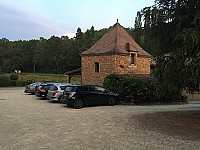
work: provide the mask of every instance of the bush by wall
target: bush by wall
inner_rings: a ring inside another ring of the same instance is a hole
[[[155,88],[153,82],[149,79],[145,78],[131,77],[128,76],[120,78],[116,77],[114,74],[110,74],[104,79],[103,86],[108,89],[116,93],[118,93],[121,100],[130,101],[134,101],[134,103],[141,103],[151,101],[155,100],[154,99],[154,94]]]

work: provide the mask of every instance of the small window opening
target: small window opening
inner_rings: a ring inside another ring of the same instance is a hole
[[[95,72],[98,73],[99,73],[99,63],[97,62],[95,62]]]
[[[135,54],[132,53],[131,56],[131,64],[135,64]]]

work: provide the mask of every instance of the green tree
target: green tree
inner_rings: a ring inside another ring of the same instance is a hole
[[[58,37],[52,36],[50,37],[52,38],[48,39],[47,44],[47,48],[45,52],[47,57],[46,59],[47,59],[49,64],[49,68],[48,72],[57,73],[59,69],[58,61],[60,52],[61,50],[60,51],[61,47],[61,42],[62,42],[60,38]]]
[[[48,62],[46,58],[46,53],[45,53],[46,51],[45,50],[47,46],[47,40],[42,37],[41,36],[39,40],[36,44],[36,46],[34,52],[34,60],[35,72],[48,73],[47,71],[47,67],[44,66],[48,66]]]
[[[66,36],[58,37],[52,36],[48,39],[41,37],[37,40],[30,40],[24,41],[26,40],[10,41],[5,38],[0,39],[0,72],[12,72],[16,69],[20,69],[23,72],[51,73],[63,73],[67,71],[81,67],[81,60],[80,53],[90,48],[108,29],[103,29],[96,31],[93,26],[91,28],[86,30],[86,32],[82,32],[80,27],[77,30],[76,37],[71,39]]]
[[[156,59],[157,63],[156,69],[154,75],[157,80],[157,96],[162,99],[176,99],[176,97],[183,89],[187,89],[188,91],[192,92],[196,85],[199,85],[200,81],[200,40],[200,4],[199,0],[156,0],[154,5],[152,7],[144,8],[141,12],[144,19],[144,27],[140,33],[140,36],[144,38],[143,46],[146,48],[151,50]],[[143,43],[139,39],[139,43]]]

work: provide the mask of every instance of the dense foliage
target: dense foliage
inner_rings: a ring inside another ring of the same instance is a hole
[[[90,30],[88,29],[84,34],[79,27],[77,30],[76,37],[71,39],[66,36],[59,37],[51,36],[48,40],[42,37],[38,40],[32,40],[24,41],[20,40],[16,41],[10,41],[5,38],[0,39],[0,72],[14,72],[14,70],[20,70],[23,72],[27,72],[32,73],[30,72],[45,73],[64,73],[64,72],[79,68],[81,67],[80,53],[86,50],[92,46],[108,29],[103,29],[98,31],[94,30],[93,25]]]
[[[155,56],[156,64],[156,69],[153,76],[157,79],[157,88],[156,93],[158,98],[163,99],[167,98],[173,100],[174,94],[177,93],[175,97],[180,94],[183,89],[187,89],[191,93],[199,87],[200,79],[200,13],[200,0],[156,0],[154,5],[150,7],[147,7],[138,12],[135,22],[135,27],[132,31],[134,36],[136,40],[142,47],[151,52]]]
[[[155,87],[153,83],[150,79],[144,78],[133,77],[125,76],[127,77],[117,78],[114,74],[110,74],[104,79],[103,86],[109,90],[119,94],[120,99],[123,100],[136,103],[149,102],[151,102],[156,99],[153,98],[155,98],[153,94],[155,89]]]
[[[9,76],[4,75],[0,74],[0,87],[12,86],[11,85],[11,81],[9,77]]]
[[[17,81],[19,77],[18,74],[11,74],[10,77],[11,80]]]
[[[18,75],[16,74],[6,75],[8,74],[0,74],[0,87],[4,87],[15,86],[24,86],[28,84],[30,84],[34,82],[36,81],[30,79],[26,80],[18,80]]]
[[[0,74],[0,87],[18,86],[24,86],[35,82],[52,81],[60,83],[67,83],[68,81],[67,77],[62,74],[52,74],[34,73],[25,73],[17,74],[11,73],[7,73],[5,74]],[[80,84],[80,80],[81,80],[79,75],[76,75],[78,76],[74,76],[71,80],[71,83],[76,84]]]

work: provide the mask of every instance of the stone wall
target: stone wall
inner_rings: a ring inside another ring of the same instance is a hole
[[[137,54],[136,57],[135,64],[131,64],[131,57],[128,55],[125,56],[121,55],[116,55],[115,58],[115,73],[118,74],[150,74],[150,62],[151,58],[143,57],[137,57]]]
[[[92,84],[103,85],[104,78],[109,74],[114,73],[114,69],[115,57],[114,55],[102,55],[100,56],[82,56],[82,84]],[[98,62],[99,64],[99,73],[95,72],[95,62]]]
[[[113,73],[120,74],[150,74],[150,58],[142,57],[137,57],[137,54],[136,56],[135,65],[131,64],[131,59],[130,55],[101,55],[99,56],[82,56],[82,84],[94,84],[103,85],[104,78],[109,74]],[[98,62],[99,64],[99,73],[95,72],[95,62]]]

